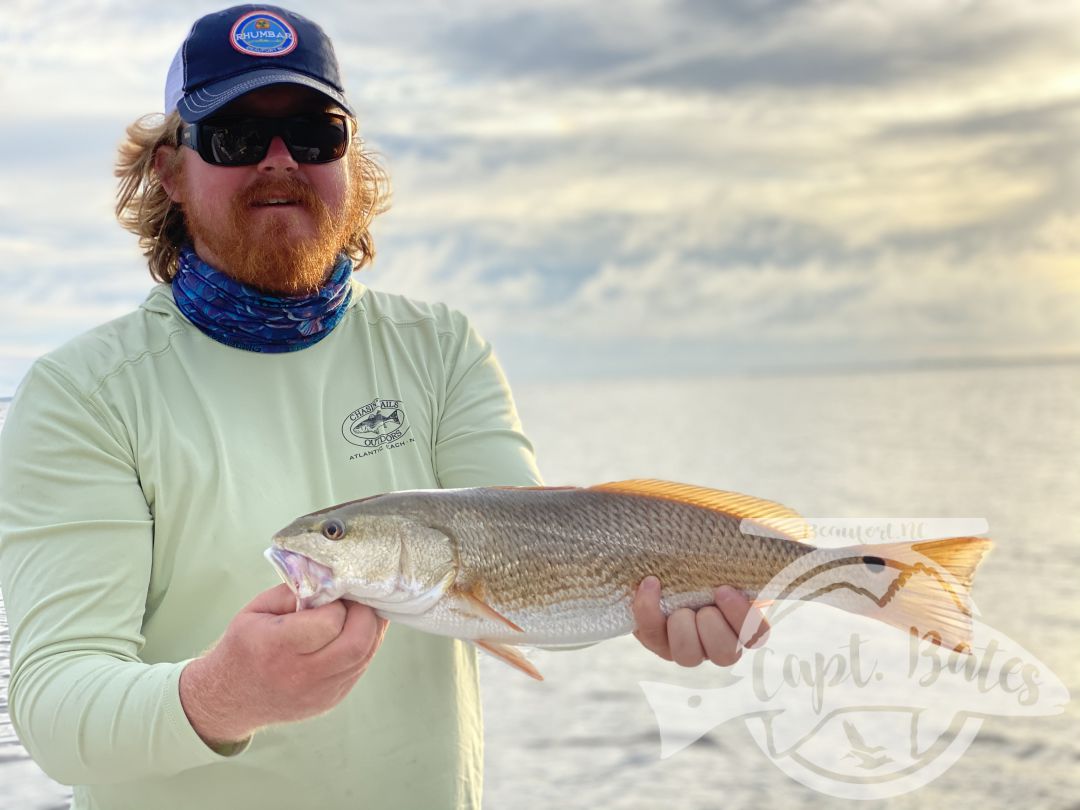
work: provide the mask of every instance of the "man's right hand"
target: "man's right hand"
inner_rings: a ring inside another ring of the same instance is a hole
[[[259,594],[232,619],[220,641],[208,652],[188,664],[181,674],[179,688],[182,705],[195,731],[210,746],[216,748],[244,740],[262,726],[305,719],[326,712],[342,700],[364,672],[385,636],[387,623],[369,607],[341,599],[318,608],[295,612],[295,596],[283,583]]]

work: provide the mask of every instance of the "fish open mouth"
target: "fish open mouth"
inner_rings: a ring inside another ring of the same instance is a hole
[[[265,551],[264,555],[275,568],[279,575],[295,594],[297,599],[297,610],[320,606],[337,598],[333,591],[333,570],[301,554],[274,545]]]

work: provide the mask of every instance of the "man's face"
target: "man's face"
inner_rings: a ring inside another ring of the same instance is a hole
[[[325,281],[328,270],[347,240],[359,212],[359,188],[349,155],[328,164],[297,164],[279,136],[274,138],[263,161],[252,166],[224,167],[206,163],[197,152],[181,146],[181,161],[172,192],[173,199],[181,203],[196,252],[204,261],[240,281],[268,292],[289,295],[311,294]],[[220,110],[222,115],[249,115],[273,117],[339,109],[325,97],[310,89],[293,85],[276,85],[253,91]]]

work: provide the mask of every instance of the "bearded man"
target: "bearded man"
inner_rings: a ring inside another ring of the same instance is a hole
[[[375,256],[369,225],[386,206],[387,179],[363,148],[330,41],[314,22],[274,6],[237,6],[198,19],[177,53],[166,84],[164,118],[139,119],[120,150],[118,216],[139,238],[157,285],[137,311],[105,324],[38,360],[17,391],[0,445],[0,576],[12,633],[11,714],[23,743],[48,775],[74,787],[74,808],[214,808],[475,807],[480,804],[482,740],[475,654],[471,645],[387,624],[368,607],[341,601],[303,612],[261,557],[271,535],[295,517],[335,503],[399,489],[541,484],[533,456],[493,350],[457,311],[371,290],[352,276]],[[749,605],[730,590],[718,594],[717,607],[663,617],[657,583],[650,577],[635,603],[639,639],[651,650],[681,664],[730,663],[738,656],[735,633]]]

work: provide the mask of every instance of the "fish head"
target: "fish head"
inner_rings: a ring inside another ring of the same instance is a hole
[[[299,609],[319,606],[344,597],[393,613],[420,613],[435,603],[456,576],[454,546],[446,533],[405,516],[365,513],[358,503],[301,517],[277,533],[265,555],[296,595]]]

